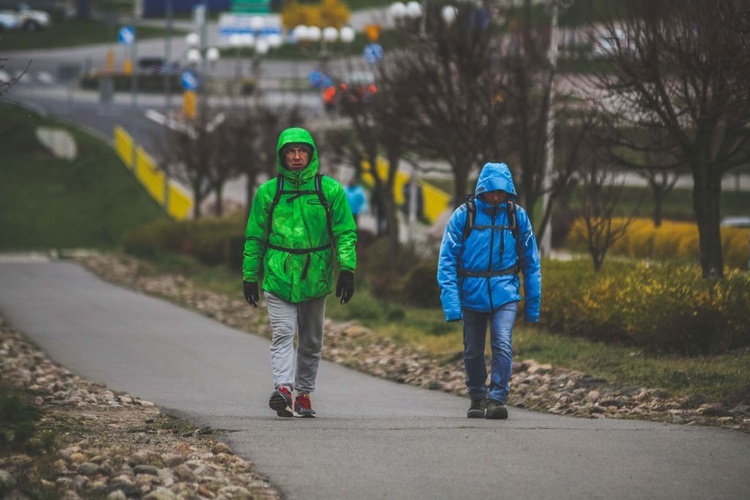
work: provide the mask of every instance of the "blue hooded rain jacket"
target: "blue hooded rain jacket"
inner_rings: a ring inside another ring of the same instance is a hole
[[[516,206],[516,215],[519,232],[518,241],[512,234],[506,202],[494,207],[486,203],[478,196],[485,192],[500,190],[507,192],[514,201],[517,196],[510,170],[505,163],[486,163],[480,173],[475,190],[476,215],[473,229],[464,241],[463,232],[467,217],[467,207],[464,203],[454,211],[445,229],[440,250],[437,279],[441,289],[441,299],[446,321],[462,320],[462,308],[480,312],[492,313],[507,303],[521,301],[519,273],[515,272],[497,275],[496,272],[519,267],[524,277],[524,316],[526,321],[536,322],[539,317],[541,294],[541,267],[536,241],[527,212],[522,207]]]

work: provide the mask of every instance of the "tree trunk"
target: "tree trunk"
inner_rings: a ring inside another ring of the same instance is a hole
[[[194,201],[193,212],[193,218],[197,220],[201,217],[202,213],[202,209],[201,207],[205,197],[203,189],[201,187],[202,182],[200,178],[192,182],[192,188]]]
[[[662,186],[658,185],[652,185],[654,207],[653,212],[653,222],[655,227],[657,228],[661,226],[663,218],[663,205],[666,194]]]
[[[246,208],[247,214],[248,216],[251,209],[255,193],[255,180],[254,176],[247,175],[246,182]]]
[[[705,167],[693,168],[693,179],[694,183],[693,194],[693,206],[699,232],[700,261],[703,277],[707,279],[710,278],[723,277],[723,261],[720,230],[720,212],[721,184],[720,179],[715,179]]]
[[[223,184],[221,184],[216,187],[214,191],[216,196],[215,205],[215,213],[218,217],[223,215]]]
[[[400,242],[399,239],[399,225],[396,205],[391,198],[386,197],[386,207],[388,228],[389,254],[393,260],[398,259]]]
[[[466,195],[471,193],[468,183],[468,173],[466,168],[459,172],[458,169],[454,168],[454,180],[455,184],[454,193],[453,207],[456,208],[464,202]]]

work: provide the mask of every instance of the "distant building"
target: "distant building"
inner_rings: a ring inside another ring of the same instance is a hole
[[[143,17],[145,18],[166,16],[168,0],[142,0],[143,4]],[[196,6],[203,4],[204,0],[171,0],[173,13],[177,15],[187,14],[191,13]],[[205,0],[208,12],[222,12],[229,11],[232,7],[232,3],[243,3],[238,1],[226,0]]]

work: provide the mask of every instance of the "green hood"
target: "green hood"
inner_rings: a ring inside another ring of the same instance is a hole
[[[278,172],[286,178],[294,182],[295,185],[309,181],[314,178],[318,172],[319,166],[319,160],[317,148],[311,134],[303,128],[293,127],[284,130],[280,135],[277,144],[276,166]],[[287,143],[305,143],[310,145],[313,149],[310,161],[307,167],[299,171],[293,171],[286,168],[281,157],[281,150]]]

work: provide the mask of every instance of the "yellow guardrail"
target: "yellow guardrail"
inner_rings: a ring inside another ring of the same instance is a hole
[[[433,224],[450,204],[452,198],[450,194],[442,190],[423,180],[419,180],[419,185],[422,189],[423,195],[423,212],[425,217]],[[403,194],[404,190],[404,185],[408,183],[410,179],[409,175],[399,171],[397,172],[394,184],[394,200],[398,205],[402,205],[405,201]],[[363,160],[362,167],[362,182],[369,186],[374,185],[374,180],[370,171],[370,167],[369,162]],[[377,162],[378,175],[385,180],[388,174],[388,163],[380,157]]]
[[[164,208],[168,215],[175,219],[181,220],[187,218],[191,212],[193,205],[193,198],[182,186],[168,178],[156,165],[155,161],[139,146],[134,146],[132,137],[121,127],[116,127],[114,133],[114,149],[127,168],[133,170],[136,177],[152,197]]]

